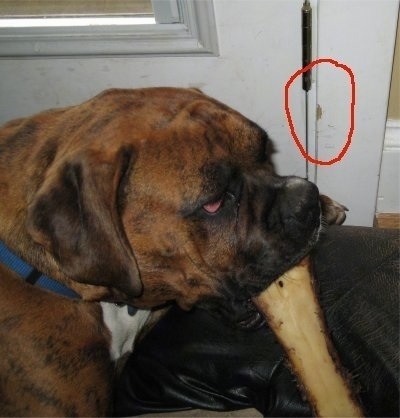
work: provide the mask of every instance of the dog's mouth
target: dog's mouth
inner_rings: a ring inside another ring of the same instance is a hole
[[[229,326],[234,327],[239,327],[243,329],[254,330],[259,328],[265,325],[265,320],[256,307],[250,298],[243,300],[235,299],[237,300],[213,297],[205,299],[198,303],[197,307],[206,310]]]
[[[324,223],[321,215],[319,225],[315,228],[303,249],[293,256],[293,258],[287,263],[285,263],[276,275],[276,279],[289,269],[294,266],[298,263],[308,254],[314,249],[318,242],[320,238],[321,234],[324,230]]]
[[[273,273],[264,271],[263,261],[257,260],[252,267],[246,266],[240,274],[234,274],[229,278],[221,281],[220,293],[219,297],[205,302],[200,302],[200,306],[213,311],[235,326],[246,329],[257,329],[265,325],[264,317],[253,303],[251,299],[266,289],[272,283],[280,277],[291,268],[296,265],[306,256],[311,253],[317,244],[324,229],[324,224],[321,219],[319,223],[313,230],[301,249],[297,250],[294,254],[279,265],[279,267],[275,266]],[[247,294],[247,299],[242,298]]]
[[[255,330],[260,328],[265,325],[265,320],[263,316],[256,308],[254,304],[253,303],[254,309],[254,310],[249,311],[247,316],[243,317],[240,321],[236,323],[240,328],[249,329]]]

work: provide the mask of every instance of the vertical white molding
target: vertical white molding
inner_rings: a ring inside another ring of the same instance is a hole
[[[386,124],[385,138],[381,164],[378,194],[376,208],[376,213],[400,213],[400,119],[389,119]]]

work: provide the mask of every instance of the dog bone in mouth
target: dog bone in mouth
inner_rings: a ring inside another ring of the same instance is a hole
[[[260,294],[253,298],[253,302],[264,316],[286,352],[291,367],[298,380],[300,385],[316,416],[321,417],[363,417],[363,412],[352,394],[351,387],[342,370],[332,344],[322,316],[322,312],[314,288],[309,255],[298,264],[285,273]]]

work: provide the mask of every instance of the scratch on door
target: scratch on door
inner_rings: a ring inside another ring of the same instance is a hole
[[[319,120],[321,119],[323,114],[322,108],[319,103],[318,105],[317,103],[316,112],[316,119]]]

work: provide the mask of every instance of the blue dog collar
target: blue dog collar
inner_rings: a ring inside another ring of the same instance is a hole
[[[78,294],[61,283],[43,274],[28,264],[10,250],[4,243],[0,241],[0,262],[2,263],[24,279],[28,283],[39,286],[43,288],[63,296],[77,299],[81,297]]]

